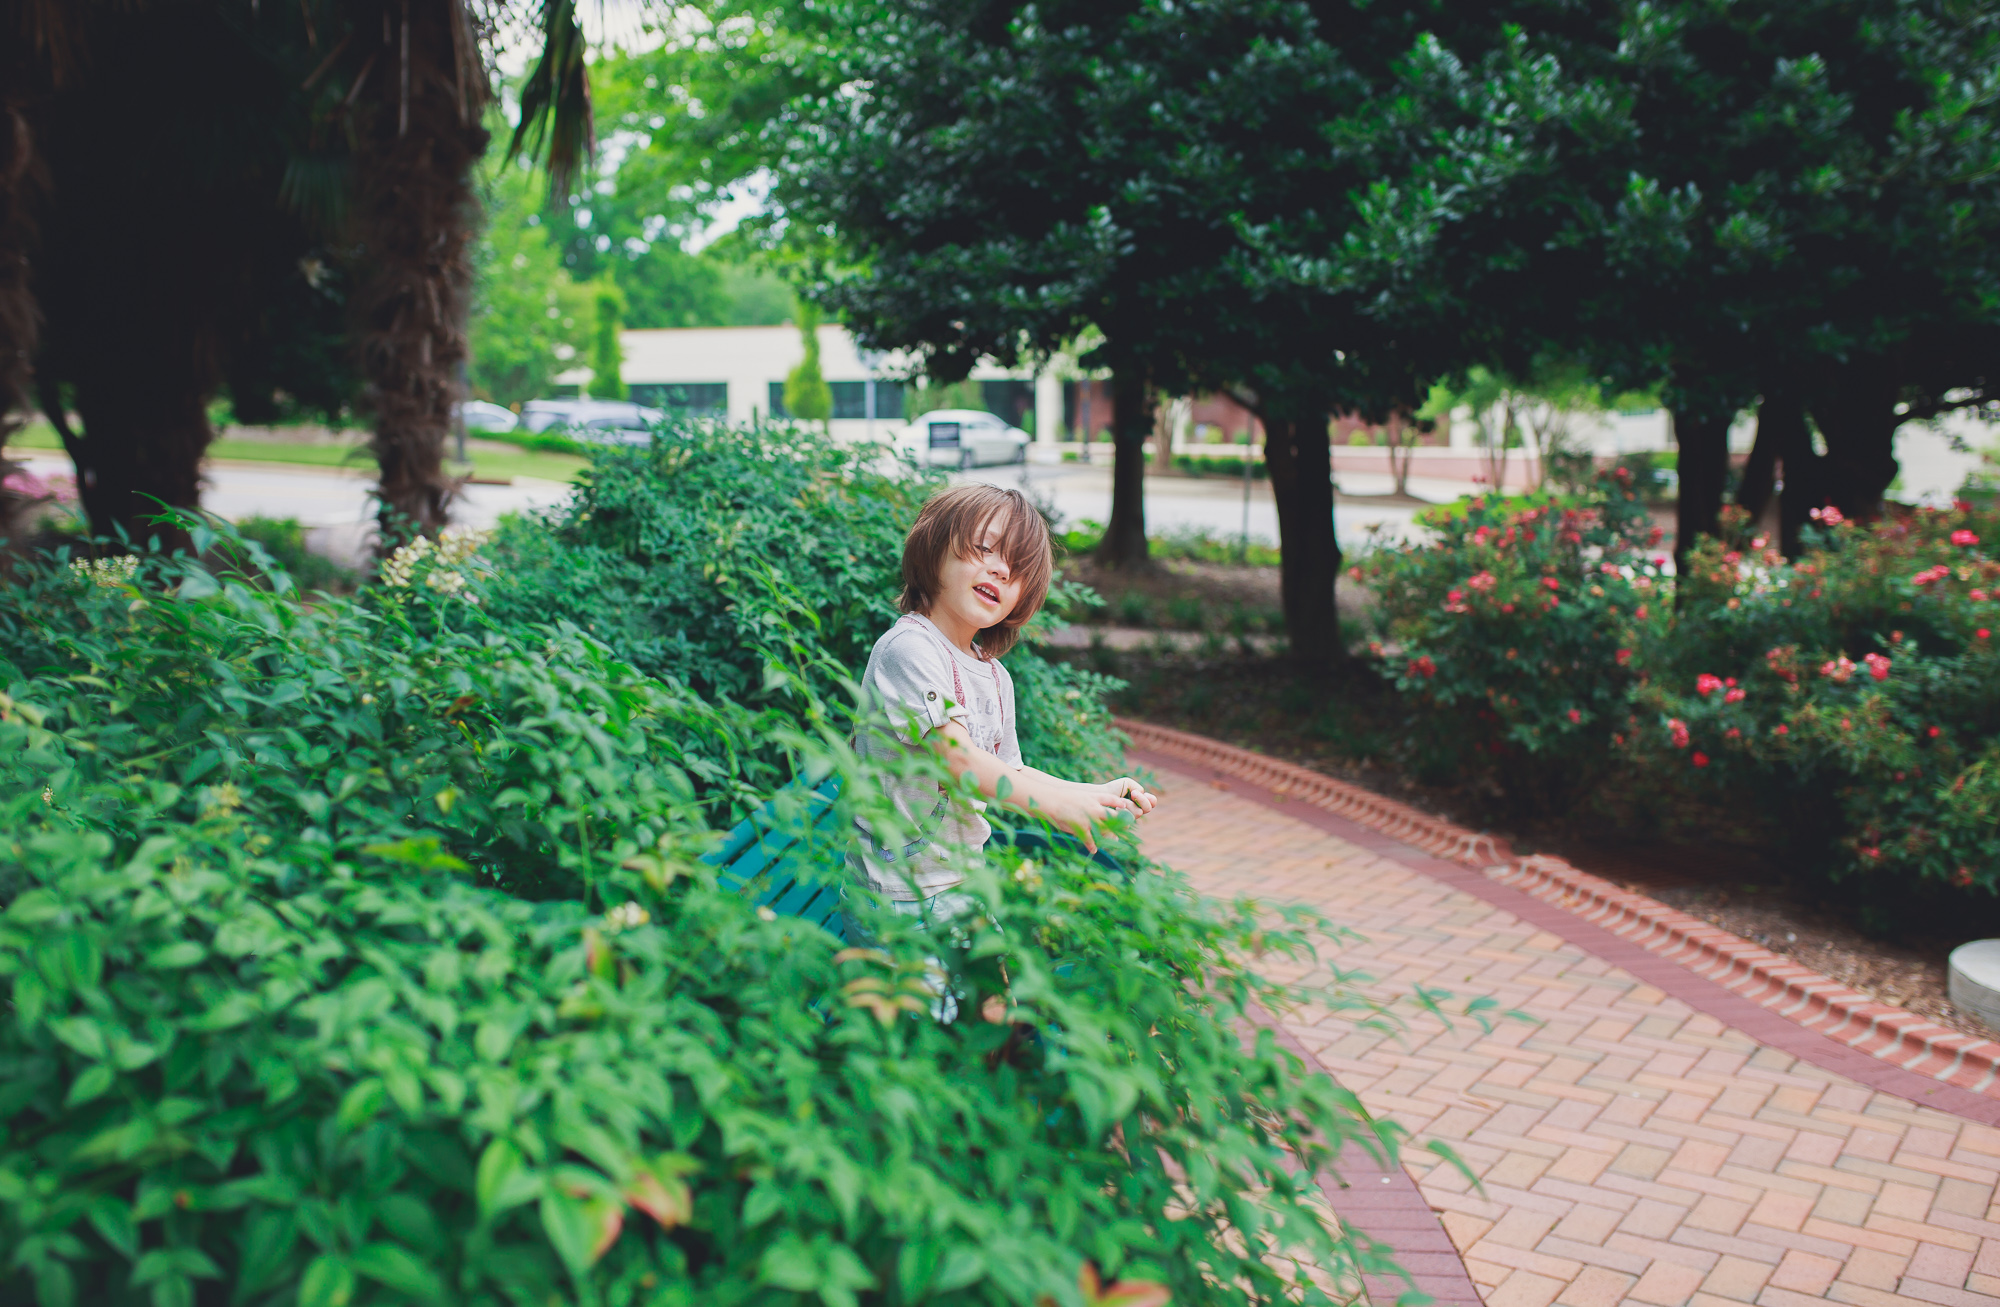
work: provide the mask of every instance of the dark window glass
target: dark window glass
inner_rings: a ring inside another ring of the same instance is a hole
[[[983,405],[988,412],[1000,417],[1005,424],[1026,429],[1031,423],[1025,420],[1034,412],[1034,385],[1032,381],[1012,380],[998,380],[980,382]]]
[[[875,416],[879,419],[901,420],[904,416],[904,406],[903,387],[899,382],[873,382],[875,399]]]
[[[832,402],[831,418],[845,420],[866,418],[868,414],[866,407],[867,397],[866,390],[868,382],[834,382],[829,385]]]
[[[633,384],[629,389],[632,401],[648,407],[654,407],[691,417],[726,417],[728,406],[727,383],[676,383],[654,384]]]
[[[773,419],[782,419],[790,417],[784,399],[785,384],[782,380],[769,383],[769,401],[768,416]]]

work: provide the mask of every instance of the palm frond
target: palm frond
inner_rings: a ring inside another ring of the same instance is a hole
[[[544,0],[541,13],[542,50],[522,89],[520,118],[510,144],[508,158],[544,156],[553,196],[565,199],[594,153],[595,143],[585,39],[576,17],[575,0]]]

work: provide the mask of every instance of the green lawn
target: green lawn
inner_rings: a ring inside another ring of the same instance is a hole
[[[236,439],[221,439],[210,446],[209,457],[217,460],[285,464],[313,467],[366,469],[370,459],[360,444],[346,445]],[[586,459],[566,454],[528,451],[498,442],[468,441],[472,474],[482,479],[503,480],[521,476],[561,482],[572,481],[587,464]],[[28,451],[60,450],[60,441],[47,422],[36,422],[10,440],[9,449]],[[450,464],[454,472],[464,472],[464,464]]]

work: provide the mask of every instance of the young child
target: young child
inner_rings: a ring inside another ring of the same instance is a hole
[[[976,483],[949,489],[927,502],[905,543],[900,618],[874,645],[861,685],[881,728],[863,731],[857,745],[864,756],[880,756],[907,746],[928,747],[942,757],[955,778],[970,773],[981,793],[1072,831],[1095,853],[1094,824],[1117,812],[1149,813],[1158,800],[1129,776],[1098,784],[1063,780],[1024,765],[1016,736],[1014,692],[1009,674],[999,661],[1046,598],[1054,561],[1047,526],[1032,504],[1018,491]],[[966,905],[952,849],[978,849],[992,833],[982,816],[929,781],[891,783],[891,798],[918,833],[909,843],[887,848],[865,831],[859,856],[868,882],[898,909],[933,921],[957,915]]]

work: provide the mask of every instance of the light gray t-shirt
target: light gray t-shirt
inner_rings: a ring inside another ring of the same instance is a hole
[[[861,683],[875,730],[863,729],[856,743],[863,757],[887,757],[955,718],[965,726],[974,747],[999,756],[1010,768],[1023,765],[1015,729],[1012,677],[997,661],[985,661],[954,646],[928,618],[913,613],[902,618],[876,641]],[[954,863],[954,850],[981,848],[992,831],[983,818],[960,801],[952,801],[931,781],[889,782],[890,799],[917,830],[908,844],[890,848],[877,843],[863,822],[858,860],[870,885],[891,900],[925,899],[961,884],[965,875]]]

